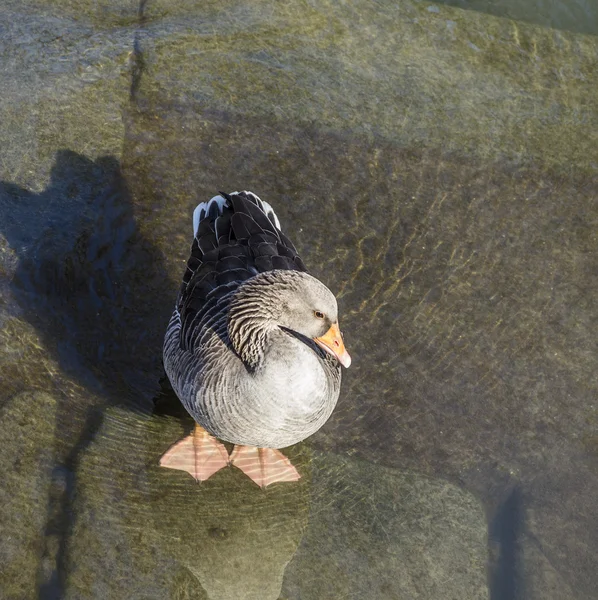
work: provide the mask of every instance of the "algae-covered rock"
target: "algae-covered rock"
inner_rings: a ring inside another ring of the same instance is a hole
[[[343,330],[357,360],[344,375],[343,394],[329,422],[310,442],[332,453],[353,453],[367,460],[458,481],[483,501],[491,521],[516,485],[523,487],[523,527],[532,526],[562,572],[571,572],[577,590],[591,590],[593,571],[580,557],[598,555],[592,531],[592,510],[597,481],[591,474],[591,441],[595,425],[595,355],[591,323],[596,312],[591,300],[596,281],[592,258],[596,244],[588,215],[596,216],[595,181],[577,170],[566,176],[558,170],[533,164],[516,166],[508,161],[475,161],[424,149],[406,149],[385,140],[360,138],[290,123],[218,112],[196,114],[178,103],[128,115],[125,171],[134,196],[148,200],[142,227],[153,233],[174,269],[185,260],[190,213],[196,197],[209,197],[214,189],[251,189],[272,200],[286,232],[295,242],[307,265],[338,294]],[[517,579],[525,572],[525,552],[509,553],[511,528],[509,522],[495,540],[500,549],[494,570]],[[552,526],[567,514],[568,531]],[[535,509],[543,517],[531,523],[526,515]],[[587,465],[576,459],[587,454]],[[504,570],[511,559],[516,567]]]
[[[123,136],[121,109],[128,99],[130,88],[130,57],[133,40],[133,29],[117,29],[104,33],[96,30],[85,18],[70,17],[57,6],[55,12],[37,9],[25,3],[0,6],[0,20],[3,24],[0,57],[3,67],[0,78],[3,93],[0,99],[0,157],[0,176],[2,180],[27,187],[30,191],[41,192],[49,182],[51,168],[57,152],[64,150],[78,152],[91,159],[110,154],[119,157]]]
[[[2,598],[8,600],[17,600],[36,597],[39,584],[47,574],[52,572],[52,559],[57,550],[56,544],[47,544],[51,536],[52,499],[59,491],[60,483],[53,474],[60,478],[60,474],[55,473],[54,428],[58,401],[49,394],[37,391],[25,391],[3,401],[0,407],[0,445],[3,459],[0,463],[0,529],[2,533],[0,545],[0,586]]]
[[[150,26],[139,42],[145,68],[137,92],[144,103],[179,104],[298,123],[393,140],[402,146],[439,148],[493,161],[502,158],[595,168],[594,137],[597,115],[595,54],[598,42],[595,37],[581,36],[448,7],[430,13],[426,4],[415,0],[346,6],[336,2],[300,3],[289,6],[275,2],[248,4],[232,1],[208,5],[205,12],[188,14],[189,3],[183,3],[184,28],[163,24],[169,35],[160,35],[160,23]]]
[[[104,421],[104,425],[82,459],[78,479],[75,526],[70,544],[69,598],[95,597],[126,598],[142,592],[149,597],[185,597],[186,593],[215,600],[265,600],[279,597],[285,567],[294,554],[306,525],[310,471],[305,449],[286,450],[303,475],[302,480],[294,485],[275,485],[262,491],[239,470],[231,467],[220,471],[199,485],[186,473],[160,468],[157,463],[161,454],[184,434],[180,421],[170,418],[146,416],[111,408]]]
[[[73,534],[69,541],[69,598],[98,597],[125,598],[141,592],[151,597],[196,597],[214,600],[267,599],[290,598],[391,598],[405,593],[424,598],[486,598],[486,529],[483,511],[476,499],[448,483],[317,452],[312,463],[305,447],[286,450],[304,477],[296,484],[279,484],[262,491],[235,468],[224,469],[200,485],[183,472],[159,468],[157,462],[162,452],[185,432],[178,420],[111,409],[104,419],[103,427],[80,461]]]
[[[283,592],[284,600],[347,600],[358,599],[387,600],[405,598],[433,600],[480,600],[488,598],[486,575],[487,548],[485,515],[481,504],[470,494],[444,481],[329,454],[316,453],[312,468],[314,473],[309,527],[293,560],[286,571]]]

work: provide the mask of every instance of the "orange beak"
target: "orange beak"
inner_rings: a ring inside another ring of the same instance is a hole
[[[345,348],[341,333],[338,324],[334,323],[330,328],[323,336],[313,339],[322,349],[336,357],[341,364],[347,369],[351,364],[351,358]]]

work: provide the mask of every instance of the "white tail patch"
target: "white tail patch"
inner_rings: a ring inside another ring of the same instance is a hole
[[[208,214],[212,203],[216,203],[218,207],[218,212],[221,213],[223,207],[227,202],[225,198],[219,195],[212,197],[208,202],[203,202],[199,204],[195,209],[193,215],[193,232],[194,236],[196,235],[198,230],[200,221]]]
[[[226,205],[227,201],[222,195],[216,195],[207,202],[200,203],[195,209],[193,213],[193,228],[194,236],[196,235],[198,230],[200,221],[209,213],[212,203],[216,203],[218,207],[218,212],[222,213],[223,207]],[[258,206],[275,225],[279,229],[281,229],[280,223],[278,218],[270,204],[262,200],[255,194],[249,191],[244,191],[245,194],[252,197],[256,200]],[[238,194],[240,192],[232,192],[230,195]]]

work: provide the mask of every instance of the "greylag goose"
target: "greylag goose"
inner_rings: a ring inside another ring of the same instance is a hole
[[[201,482],[229,463],[238,467],[262,488],[275,482],[298,480],[300,475],[289,459],[277,450],[302,441],[322,427],[335,407],[340,392],[341,366],[349,367],[351,361],[339,329],[336,299],[328,288],[308,273],[294,246],[281,230],[279,220],[269,204],[250,192],[221,193],[208,202],[199,204],[193,214],[194,238],[181,289],[165,336],[163,356],[166,373],[178,397],[196,423],[193,433],[171,447],[161,459],[160,466],[186,471]],[[235,444],[231,456],[217,438]]]

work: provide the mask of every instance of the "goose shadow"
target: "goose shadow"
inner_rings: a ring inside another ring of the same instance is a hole
[[[161,250],[136,224],[134,203],[117,159],[107,156],[94,161],[66,149],[57,153],[48,187],[38,194],[10,183],[0,183],[0,220],[3,234],[19,260],[11,288],[18,319],[33,325],[57,371],[49,381],[43,365],[24,364],[33,386],[58,388],[56,413],[48,427],[53,430],[55,453],[45,508],[43,539],[38,557],[37,597],[44,600],[63,598],[80,584],[80,573],[104,559],[94,553],[92,538],[98,535],[97,522],[88,526],[89,513],[100,519],[116,505],[122,519],[130,519],[160,541],[134,553],[142,564],[153,551],[162,553],[165,565],[179,564],[174,579],[184,571],[190,586],[210,589],[223,583],[226,590],[247,584],[281,586],[282,573],[299,542],[306,516],[308,482],[266,494],[256,494],[252,484],[230,469],[198,495],[196,485],[178,472],[158,469],[157,458],[191,421],[164,375],[161,357],[163,334],[170,316],[181,273],[170,273]],[[279,546],[255,538],[257,522],[265,529],[275,528],[281,540]],[[228,561],[218,560],[232,552],[236,556],[237,577],[230,579]],[[205,515],[190,527],[180,518],[183,514]],[[114,496],[106,496],[103,482],[116,482]],[[177,535],[185,540],[181,545],[171,543]]]
[[[161,341],[177,285],[170,277],[161,254],[151,240],[141,234],[135,220],[133,202],[117,159],[111,156],[91,160],[70,150],[61,150],[56,155],[48,186],[41,193],[34,193],[9,182],[0,182],[0,220],[2,233],[19,260],[10,289],[20,318],[35,328],[50,359],[59,364],[58,382],[52,382],[59,390],[65,386],[60,380],[64,375],[83,390],[84,394],[57,393],[58,407],[53,425],[56,455],[51,487],[59,491],[49,497],[45,543],[53,537],[55,560],[50,573],[39,571],[38,598],[64,598],[68,567],[68,544],[76,516],[73,505],[80,459],[102,426],[106,409],[111,406],[122,406],[132,411],[151,412],[163,386],[167,386],[161,364]],[[43,365],[27,365],[34,385],[49,386],[42,375]]]

